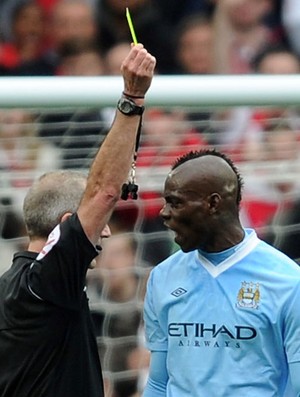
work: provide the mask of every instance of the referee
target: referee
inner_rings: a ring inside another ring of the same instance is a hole
[[[156,60],[140,43],[131,48],[121,67],[124,83],[124,91],[118,105],[115,118],[110,130],[95,158],[87,178],[83,175],[73,171],[62,171],[45,174],[31,187],[24,201],[24,218],[29,238],[28,251],[15,253],[11,267],[0,279],[0,397],[100,397],[104,396],[102,373],[85,290],[85,278],[87,270],[98,252],[101,239],[110,236],[108,221],[120,194],[121,188],[128,175],[131,164],[137,136],[144,107],[144,97],[152,81]]]

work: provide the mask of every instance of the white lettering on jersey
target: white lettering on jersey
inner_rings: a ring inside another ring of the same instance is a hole
[[[42,250],[37,257],[36,260],[40,260],[47,255],[59,239],[61,234],[60,229],[60,225],[57,225],[49,235],[46,243]]]
[[[36,260],[40,260],[46,256],[57,242],[59,239],[61,234],[60,231],[60,225],[57,225],[49,235],[46,243],[42,250],[38,255],[36,259]],[[28,288],[31,294],[40,300],[43,300],[39,295],[35,293],[29,284],[28,283]],[[33,262],[30,267],[31,270],[35,264],[35,262]]]

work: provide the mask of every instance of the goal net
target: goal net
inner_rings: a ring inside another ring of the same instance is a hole
[[[94,269],[89,271],[87,278],[87,287],[105,379],[107,397],[113,397],[112,390],[122,390],[123,396],[130,396],[143,389],[150,357],[144,345],[142,314],[144,292],[150,269],[179,248],[174,244],[172,233],[165,228],[158,214],[163,203],[162,194],[165,177],[176,158],[189,151],[207,148],[215,148],[224,152],[234,160],[244,180],[243,198],[240,210],[244,227],[254,227],[261,238],[282,250],[295,260],[300,257],[298,240],[300,228],[299,196],[300,152],[300,114],[296,103],[272,103],[272,98],[263,105],[257,92],[257,102],[228,104],[221,105],[222,98],[217,105],[189,103],[185,100],[180,104],[180,91],[175,102],[169,97],[162,103],[151,100],[144,115],[143,129],[137,158],[136,179],[138,186],[138,200],[119,201],[110,221],[112,237],[105,242]],[[22,217],[22,203],[25,193],[34,179],[45,172],[61,168],[87,171],[113,120],[115,109],[111,102],[98,107],[93,105],[37,106],[21,106],[17,103],[0,109],[0,225],[1,274],[9,267],[13,252],[26,248],[27,240]]]

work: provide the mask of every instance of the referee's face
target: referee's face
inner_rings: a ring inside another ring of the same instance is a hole
[[[106,224],[102,231],[97,244],[96,247],[99,250],[97,251],[101,251],[102,247],[102,239],[107,238],[109,238],[111,236],[111,232],[110,228],[108,224]],[[95,267],[96,263],[96,259],[94,259],[90,264],[89,268],[92,269]]]
[[[111,232],[110,228],[108,224],[107,223],[101,233],[100,238],[101,241],[99,242],[101,242],[103,238],[107,238],[111,237]]]
[[[102,241],[104,238],[108,238],[111,237],[111,232],[110,228],[108,224],[106,224],[101,233],[96,247],[97,249],[97,246],[100,247],[98,246],[102,247]],[[101,247],[100,250],[102,249]]]

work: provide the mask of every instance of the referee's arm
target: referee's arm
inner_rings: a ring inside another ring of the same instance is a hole
[[[103,230],[108,222],[117,202],[120,198],[122,185],[127,180],[135,149],[137,136],[141,120],[141,115],[137,114],[127,115],[116,109],[115,117],[110,129],[93,161],[89,174],[85,191],[77,212],[81,224],[87,236],[93,244],[97,244]],[[144,97],[150,86],[154,73],[156,59],[140,44],[132,46],[128,55],[123,62],[121,67],[124,83],[124,92],[134,100],[136,106],[142,108],[144,104]]]

